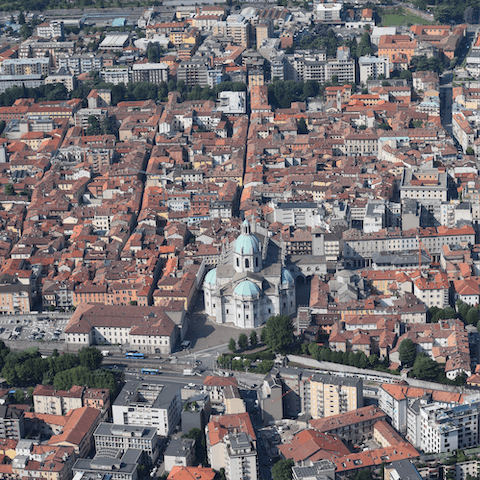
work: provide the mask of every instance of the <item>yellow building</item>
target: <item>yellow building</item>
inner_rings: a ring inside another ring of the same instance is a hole
[[[246,407],[242,397],[237,386],[235,385],[229,385],[223,390],[225,409],[225,414],[235,414],[246,413]]]
[[[311,415],[313,419],[323,418],[348,412],[363,407],[363,383],[361,379],[357,378],[345,378],[329,375],[314,374],[304,383],[303,390],[303,395],[304,412]]]

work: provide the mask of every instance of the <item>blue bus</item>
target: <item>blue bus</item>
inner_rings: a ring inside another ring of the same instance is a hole
[[[159,369],[146,368],[142,368],[141,371],[142,374],[146,374],[155,375],[161,374],[160,373]]]
[[[128,358],[139,358],[143,359],[144,358],[144,354],[136,351],[130,351],[126,353],[125,357]]]

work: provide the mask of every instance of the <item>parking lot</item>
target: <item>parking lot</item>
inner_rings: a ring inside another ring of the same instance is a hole
[[[54,314],[42,313],[44,314],[31,315],[0,316],[0,340],[10,340],[39,341],[59,341],[64,340],[64,336],[63,331],[68,323],[70,317],[56,315]]]

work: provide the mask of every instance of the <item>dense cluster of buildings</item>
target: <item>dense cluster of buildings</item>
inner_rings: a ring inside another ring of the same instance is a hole
[[[0,120],[6,123],[0,141],[0,311],[2,315],[24,314],[41,310],[74,310],[64,332],[64,350],[74,351],[89,345],[110,345],[157,356],[170,356],[188,336],[192,311],[201,295],[208,320],[250,330],[261,326],[273,315],[291,316],[299,339],[328,346],[332,354],[355,359],[363,369],[381,360],[395,373],[401,365],[400,345],[406,340],[442,367],[447,378],[480,387],[478,318],[449,318],[480,304],[480,189],[478,159],[480,152],[480,85],[470,81],[453,86],[451,133],[443,125],[450,122],[437,72],[413,71],[412,58],[425,57],[450,64],[465,45],[467,25],[416,25],[409,28],[377,27],[373,9],[314,0],[312,12],[299,7],[233,8],[218,5],[146,10],[136,25],[146,36],[115,31],[73,34],[59,19],[43,22],[21,45],[0,45],[0,93],[15,85],[24,88],[62,84],[69,93],[80,86],[89,90],[83,98],[64,98],[42,101],[23,97],[0,109]],[[169,480],[212,480],[222,468],[227,480],[256,480],[261,477],[263,430],[260,436],[235,376],[210,375],[198,389],[156,378],[130,377],[114,400],[107,390],[74,386],[66,392],[39,384],[32,393],[32,407],[11,404],[8,390],[0,391],[0,478],[48,478],[52,480],[137,480],[139,464],[152,468],[162,460]],[[421,452],[450,454],[479,445],[480,399],[470,389],[409,383],[390,373],[369,371],[364,377],[377,383],[378,408],[363,399],[372,390],[347,366],[336,375],[276,365],[257,387],[259,422],[267,429],[287,418],[298,428],[269,452],[294,461],[293,479],[344,479],[364,469],[383,470],[385,479],[439,478],[453,472],[458,480],[479,475],[477,459],[440,467],[433,461],[418,462]],[[370,54],[357,56],[337,35],[335,48],[300,49],[297,45],[319,25],[338,26],[338,32],[362,40],[368,29],[371,43]],[[159,85],[159,98],[132,101],[119,99],[120,86],[134,82]],[[304,82],[303,98],[278,109],[276,80]],[[195,441],[176,434],[180,424],[184,434],[196,427],[205,433],[208,467],[197,464]],[[465,64],[470,75],[480,73],[480,40],[477,34]],[[226,81],[240,82],[211,99],[212,88]],[[90,87],[98,79],[104,88]]]

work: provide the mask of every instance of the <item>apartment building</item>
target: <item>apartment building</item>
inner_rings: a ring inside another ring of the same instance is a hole
[[[424,406],[420,408],[421,439],[420,448],[425,451],[439,453],[452,452],[458,449],[471,448],[477,446],[479,442],[479,428],[480,402],[446,407],[437,404]]]
[[[81,408],[83,406],[83,402],[82,398],[85,387],[73,385],[69,391],[56,390],[53,386],[47,385],[37,385],[33,393],[34,409],[35,413],[57,415],[65,415],[69,410]]]
[[[23,85],[27,88],[38,88],[46,83],[43,78],[41,74],[33,74],[31,75],[24,75],[20,76],[14,75],[0,75],[0,94],[13,87],[18,87],[19,85]]]
[[[337,415],[363,407],[363,380],[356,378],[346,378],[317,374],[313,374],[308,380],[303,383],[302,401],[303,411],[314,419],[322,418]]]
[[[102,69],[104,65],[104,58],[102,55],[84,54],[62,54],[57,57],[57,68],[65,68],[72,73],[76,75],[89,72],[96,69],[98,71]]]
[[[50,415],[66,415],[69,410],[84,407],[96,408],[106,414],[110,407],[110,392],[105,388],[88,388],[75,385],[69,390],[57,390],[50,385],[37,385],[33,393],[33,405],[35,413]]]
[[[335,76],[339,83],[354,83],[356,80],[356,64],[355,60],[350,58],[350,48],[343,46],[337,48],[337,54],[336,59],[328,60],[325,66],[325,81],[333,81]]]
[[[387,415],[377,407],[370,405],[345,413],[328,417],[311,420],[310,424],[313,429],[322,433],[331,434],[336,435],[344,441],[350,441],[353,443],[362,443],[373,434],[373,428],[376,422],[387,419]]]
[[[177,384],[169,384],[168,382],[144,384],[128,380],[112,406],[113,423],[116,425],[132,425],[140,427],[155,427],[159,436],[169,436],[179,422],[181,414],[181,405],[180,390]]]
[[[464,396],[460,393],[452,393],[443,391],[412,387],[405,385],[398,385],[382,384],[378,391],[379,401],[378,407],[385,412],[390,419],[392,426],[401,433],[407,433],[407,408],[412,400],[426,398],[430,403],[434,402],[440,405],[445,406],[462,403]],[[416,436],[409,437],[411,441]]]
[[[204,87],[208,85],[208,67],[206,62],[201,60],[192,60],[186,61],[180,63],[177,68],[177,81],[184,81],[186,85],[190,86],[197,85]]]
[[[32,75],[46,75],[50,74],[51,64],[50,58],[17,58],[15,59],[5,59],[2,64],[2,73],[5,75],[25,76]]]
[[[249,47],[250,25],[249,21],[241,15],[229,15],[225,21],[219,21],[214,24],[212,28],[212,32],[214,36],[225,37],[230,37],[232,40],[232,44],[247,48]]]
[[[115,85],[122,84],[120,83],[127,84],[130,80],[130,71],[128,66],[116,66],[114,67],[108,67],[104,68],[100,71],[100,75],[103,80],[107,83],[111,83]]]
[[[169,68],[167,64],[163,63],[137,63],[132,66],[131,79],[132,82],[146,82],[158,85],[164,82],[168,82],[168,76]]]
[[[13,439],[20,440],[24,435],[24,411],[19,409],[12,405],[4,405],[0,405],[0,438],[7,439]]]
[[[32,292],[32,288],[30,284],[24,284],[25,278],[20,281],[17,278],[6,275],[0,277],[0,314],[29,313],[33,303]]]
[[[153,427],[130,425],[122,425],[107,423],[100,423],[93,434],[95,446],[97,452],[108,449],[118,449],[122,454],[131,449],[142,450],[142,455],[139,463],[150,465],[154,464],[158,457],[160,450],[160,443],[157,434],[157,429]]]
[[[44,38],[50,38],[59,37],[63,39],[65,34],[64,29],[64,21],[51,20],[53,21],[43,23],[37,26],[37,36]]]
[[[334,22],[338,22],[341,20],[341,16],[343,7],[343,3],[315,2],[314,9],[316,19],[322,22],[329,23]]]
[[[475,129],[472,126],[469,121],[469,119],[464,112],[461,112],[452,114],[452,133],[462,148],[464,153],[465,153],[468,147],[474,147],[474,143],[476,135]]]
[[[212,468],[215,470],[225,469],[225,473],[227,480],[256,480],[259,478],[257,453],[255,432],[248,413],[243,413],[239,414],[227,415],[213,417],[206,427],[206,439],[208,460]]]
[[[388,56],[382,57],[378,57],[367,55],[368,56],[363,56],[358,59],[359,69],[359,76],[360,82],[366,84],[368,79],[375,80],[381,75],[385,75],[385,78],[390,78],[390,62]]]

